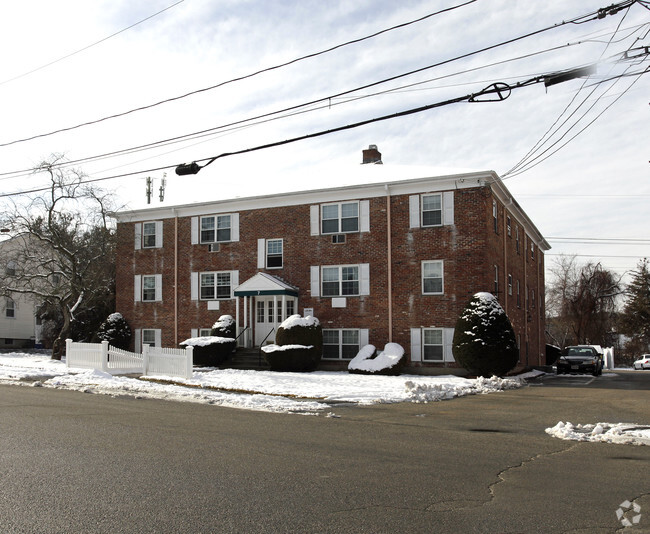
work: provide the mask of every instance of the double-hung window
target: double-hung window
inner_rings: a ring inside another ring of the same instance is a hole
[[[443,261],[440,260],[436,261],[422,261],[422,290],[423,294],[443,294],[444,290],[443,277]]]
[[[443,330],[440,328],[432,329],[434,328],[428,328],[423,330],[423,361],[443,361],[444,357],[444,353]]]
[[[214,243],[227,242],[231,241],[232,220],[231,215],[217,215],[213,216],[205,216],[200,218],[200,243]]]
[[[321,234],[335,234],[342,233],[359,232],[359,202],[327,204],[321,206]]]
[[[231,272],[209,272],[200,274],[200,299],[204,300],[227,299],[231,298]]]
[[[283,239],[270,239],[266,241],[266,267],[270,269],[273,268],[283,268]]]
[[[5,317],[8,318],[15,318],[16,316],[15,311],[16,313],[15,305],[14,301],[10,298],[6,298]]]
[[[352,265],[350,266],[334,266],[322,268],[322,296],[344,296],[359,295],[359,265]]]
[[[156,301],[156,281],[157,277],[154,275],[142,275],[142,302],[151,302]]]
[[[323,359],[338,359],[349,360],[353,358],[358,354],[360,347],[360,339],[359,330],[355,329],[323,329]]]
[[[440,194],[422,195],[422,227],[433,226],[442,226],[442,195]]]
[[[157,226],[155,222],[145,222],[142,226],[142,244],[143,248],[155,248],[157,243],[156,238],[156,230]]]

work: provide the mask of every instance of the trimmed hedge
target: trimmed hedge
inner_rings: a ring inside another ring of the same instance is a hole
[[[453,341],[453,354],[458,363],[471,373],[480,376],[489,377],[493,375],[502,376],[515,367],[519,358],[519,350],[517,346],[515,333],[505,312],[494,296],[489,293],[476,293],[461,314],[456,324]]]
[[[189,346],[193,346],[193,365],[213,367],[218,366],[226,360],[230,358],[236,347],[236,339],[213,336],[207,337],[190,338],[179,344],[183,348]]]
[[[272,371],[291,371],[302,372],[315,370],[322,356],[322,346],[323,342],[322,329],[318,319],[310,316],[303,318],[298,315],[293,315],[281,324],[275,337],[277,343],[263,348],[265,358]]]
[[[100,325],[97,331],[97,338],[102,341],[108,341],[111,346],[125,350],[129,348],[132,332],[127,322],[120,313],[113,313]]]
[[[236,338],[236,323],[232,316],[228,315],[222,315],[213,325],[211,331],[211,336],[227,338]]]

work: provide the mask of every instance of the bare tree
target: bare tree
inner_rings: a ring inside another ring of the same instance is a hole
[[[51,160],[41,164],[38,170],[48,176],[48,190],[42,194],[27,198],[10,199],[2,211],[2,226],[9,229],[18,245],[14,247],[13,257],[6,260],[12,262],[11,276],[0,272],[0,290],[7,295],[18,294],[32,295],[38,306],[57,310],[62,320],[62,325],[53,346],[52,359],[61,359],[67,339],[78,316],[105,302],[107,298],[114,298],[114,231],[107,213],[113,208],[111,195],[84,183],[84,173],[62,167],[63,156],[54,156]]]
[[[583,265],[578,264],[575,256],[560,256],[551,269],[551,274],[546,293],[547,298],[546,305],[548,317],[547,321],[549,334],[559,346],[565,346],[572,343],[610,345],[612,341],[612,332],[615,321],[619,294],[622,293],[620,282],[612,272],[602,268],[600,263],[589,262]]]

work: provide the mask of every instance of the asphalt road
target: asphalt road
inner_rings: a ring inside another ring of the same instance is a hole
[[[437,533],[497,532],[502,533],[615,533],[623,527],[614,513],[626,499],[642,507],[642,521],[632,532],[650,532],[650,447],[563,441],[546,435],[544,429],[564,420],[575,423],[622,422],[650,424],[650,373],[630,372],[608,377],[548,377],[522,389],[428,404],[398,404],[364,407],[336,406],[331,417],[258,413],[194,404],[102,396],[30,387],[0,386],[0,533],[209,533],[213,532],[380,533],[408,532]]]

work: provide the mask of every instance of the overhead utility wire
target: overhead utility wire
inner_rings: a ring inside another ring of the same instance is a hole
[[[227,128],[234,126],[288,112],[305,107],[312,106],[319,103],[328,102],[334,99],[341,98],[350,94],[379,85],[447,64],[503,46],[550,30],[567,24],[576,23],[582,23],[601,18],[603,18],[608,14],[617,14],[621,9],[625,9],[640,0],[630,0],[618,5],[614,5],[565,21],[502,42],[468,53],[408,72],[352,89],[297,105],[267,113],[204,130],[196,132],[130,148],[81,159],[75,160],[74,162],[80,162],[103,158],[103,157],[132,152],[154,146],[168,144],[173,141],[200,136],[209,132]],[[0,176],[13,175],[20,173],[33,171],[35,169],[26,169],[28,170],[15,171],[4,173],[0,173]],[[237,80],[231,80],[215,86],[187,94],[186,96],[199,92],[215,88]],[[24,141],[29,139],[10,142],[10,143],[0,144],[0,147]],[[43,134],[42,136],[54,134],[65,130],[59,130],[48,134]],[[277,66],[257,72],[262,72],[280,67]],[[91,123],[86,123],[69,129],[78,128]],[[73,162],[62,164],[59,166],[66,166],[73,163]],[[478,67],[465,72],[469,72],[484,67]],[[96,122],[109,119],[113,117],[107,117]],[[466,4],[462,4],[451,9],[455,9]],[[492,65],[500,64],[498,61]],[[127,112],[122,115],[124,115],[131,112]],[[409,22],[402,25],[410,24]],[[624,3],[625,7],[621,7]],[[433,16],[433,14],[427,16]],[[446,76],[452,76],[452,74]]]
[[[305,55],[283,63],[263,69],[204,88],[186,93],[182,95],[166,99],[147,105],[94,120],[78,124],[74,126],[62,128],[46,133],[34,135],[29,137],[15,140],[10,142],[0,143],[0,147],[8,146],[80,128],[138,112],[205,92],[236,82],[251,78],[260,74],[282,68],[298,62],[325,54],[346,46],[354,44],[370,39],[387,32],[414,24],[427,19],[468,5],[478,0],[469,0],[464,3],[437,11],[411,21],[404,23],[379,31],[367,36],[342,43],[321,51]]]
[[[538,76],[511,86],[504,83],[495,83],[480,91],[428,105],[370,119],[338,127],[263,145],[225,153],[219,155],[196,160],[191,164],[169,165],[106,177],[83,180],[79,183],[91,183],[154,172],[174,168],[178,171],[179,167],[187,167],[196,166],[196,171],[184,174],[195,174],[199,170],[220,158],[247,153],[284,145],[307,139],[314,138],[367,125],[373,123],[410,115],[464,101],[475,103],[502,101],[509,97],[512,90],[543,82],[554,75]],[[0,198],[30,194],[49,190],[49,186],[16,192],[0,194]],[[207,161],[204,165],[199,166],[197,161]]]
[[[85,51],[110,39],[120,34],[157,16],[181,3],[186,0],[178,0],[177,2],[145,18],[102,39],[57,59],[33,69],[24,73],[0,82],[0,86],[24,77],[39,71]]]

